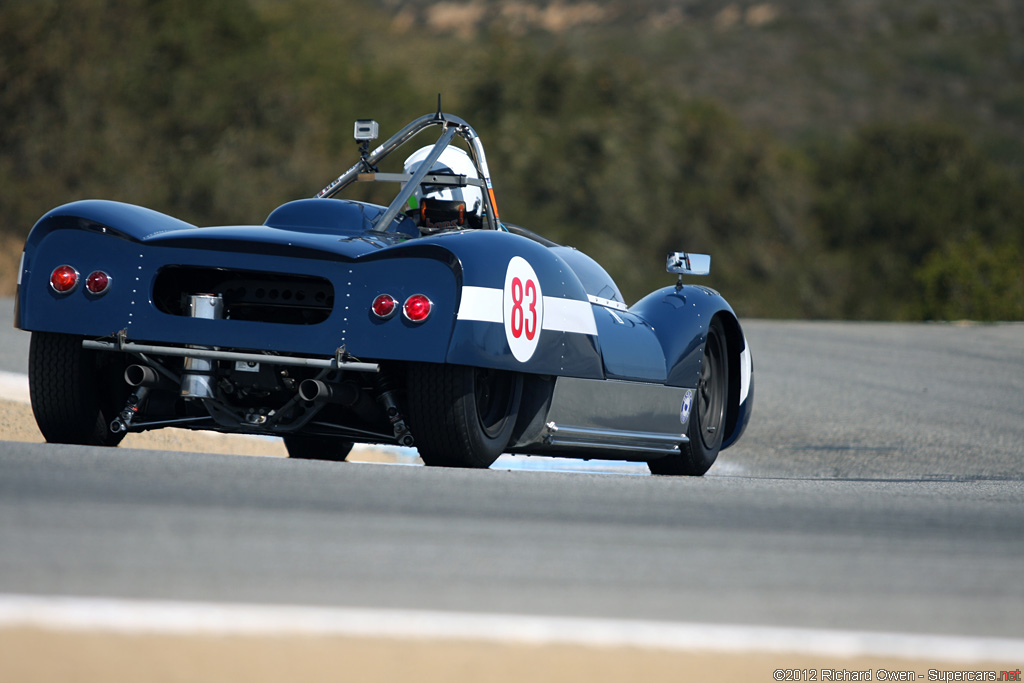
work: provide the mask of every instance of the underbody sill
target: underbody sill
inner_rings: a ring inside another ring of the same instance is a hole
[[[655,453],[665,455],[676,452],[680,444],[690,440],[683,434],[667,434],[591,428],[559,425],[548,421],[542,434],[543,444],[565,448],[576,448],[587,449],[596,448],[634,452]]]

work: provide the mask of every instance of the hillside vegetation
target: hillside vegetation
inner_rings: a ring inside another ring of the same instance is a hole
[[[358,158],[350,121],[376,117],[385,135],[415,116],[432,111],[440,91],[446,109],[469,119],[484,139],[503,217],[594,255],[615,276],[629,301],[673,280],[661,270],[665,252],[683,249],[713,254],[712,275],[704,282],[723,291],[741,316],[871,319],[1024,319],[1024,9],[1017,0],[714,2],[710,0],[571,2],[386,0],[382,2],[242,0],[7,0],[0,8],[0,238],[8,253],[8,290],[20,240],[45,210],[73,199],[100,197],[146,205],[201,225],[260,223],[278,203],[313,194]]]

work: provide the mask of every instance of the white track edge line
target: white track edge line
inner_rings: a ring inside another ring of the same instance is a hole
[[[340,636],[398,638],[422,640],[445,639],[536,645],[550,644],[726,653],[784,653],[844,657],[868,656],[967,662],[1002,661],[1019,663],[1024,657],[1024,640],[1017,639],[675,622],[388,609],[140,600],[0,594],[0,628],[34,628],[60,631],[168,635],[225,636]]]
[[[28,378],[26,374],[0,370],[0,399],[8,400],[23,403],[29,403],[29,391]]]

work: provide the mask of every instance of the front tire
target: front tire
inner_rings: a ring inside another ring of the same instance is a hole
[[[488,468],[507,447],[516,423],[522,392],[522,376],[518,373],[473,367],[422,363],[410,365],[407,380],[407,397],[409,424],[421,457],[427,465],[436,466],[475,468]]]
[[[653,474],[703,476],[715,462],[723,443],[729,382],[727,348],[725,333],[720,321],[716,318],[709,327],[695,399],[687,430],[688,442],[680,444],[678,452],[648,462],[649,468]]]
[[[130,392],[123,378],[126,358],[121,354],[82,349],[82,337],[48,332],[32,332],[29,354],[29,383],[31,403],[38,427],[47,442],[113,447],[119,444],[125,434],[112,432],[108,426],[123,408]]]

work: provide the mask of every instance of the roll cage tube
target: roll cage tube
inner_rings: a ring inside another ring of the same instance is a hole
[[[476,131],[462,119],[450,114],[438,112],[417,118],[371,152],[365,161],[372,167],[429,126],[440,125],[445,129],[428,157],[410,181],[403,188],[374,226],[375,231],[384,231],[395,217],[443,151],[450,143],[455,134],[459,135],[469,144],[471,157],[481,176],[485,193],[484,209],[491,229],[497,229],[501,226],[484,148]],[[315,198],[331,198],[357,180],[359,175],[367,167],[362,159],[316,194]]]
[[[447,147],[457,132],[457,128],[446,128],[428,155],[413,174],[410,179],[402,188],[383,214],[379,217],[373,227],[374,230],[380,232],[385,230],[405,205],[421,182],[431,169],[442,153]]]

